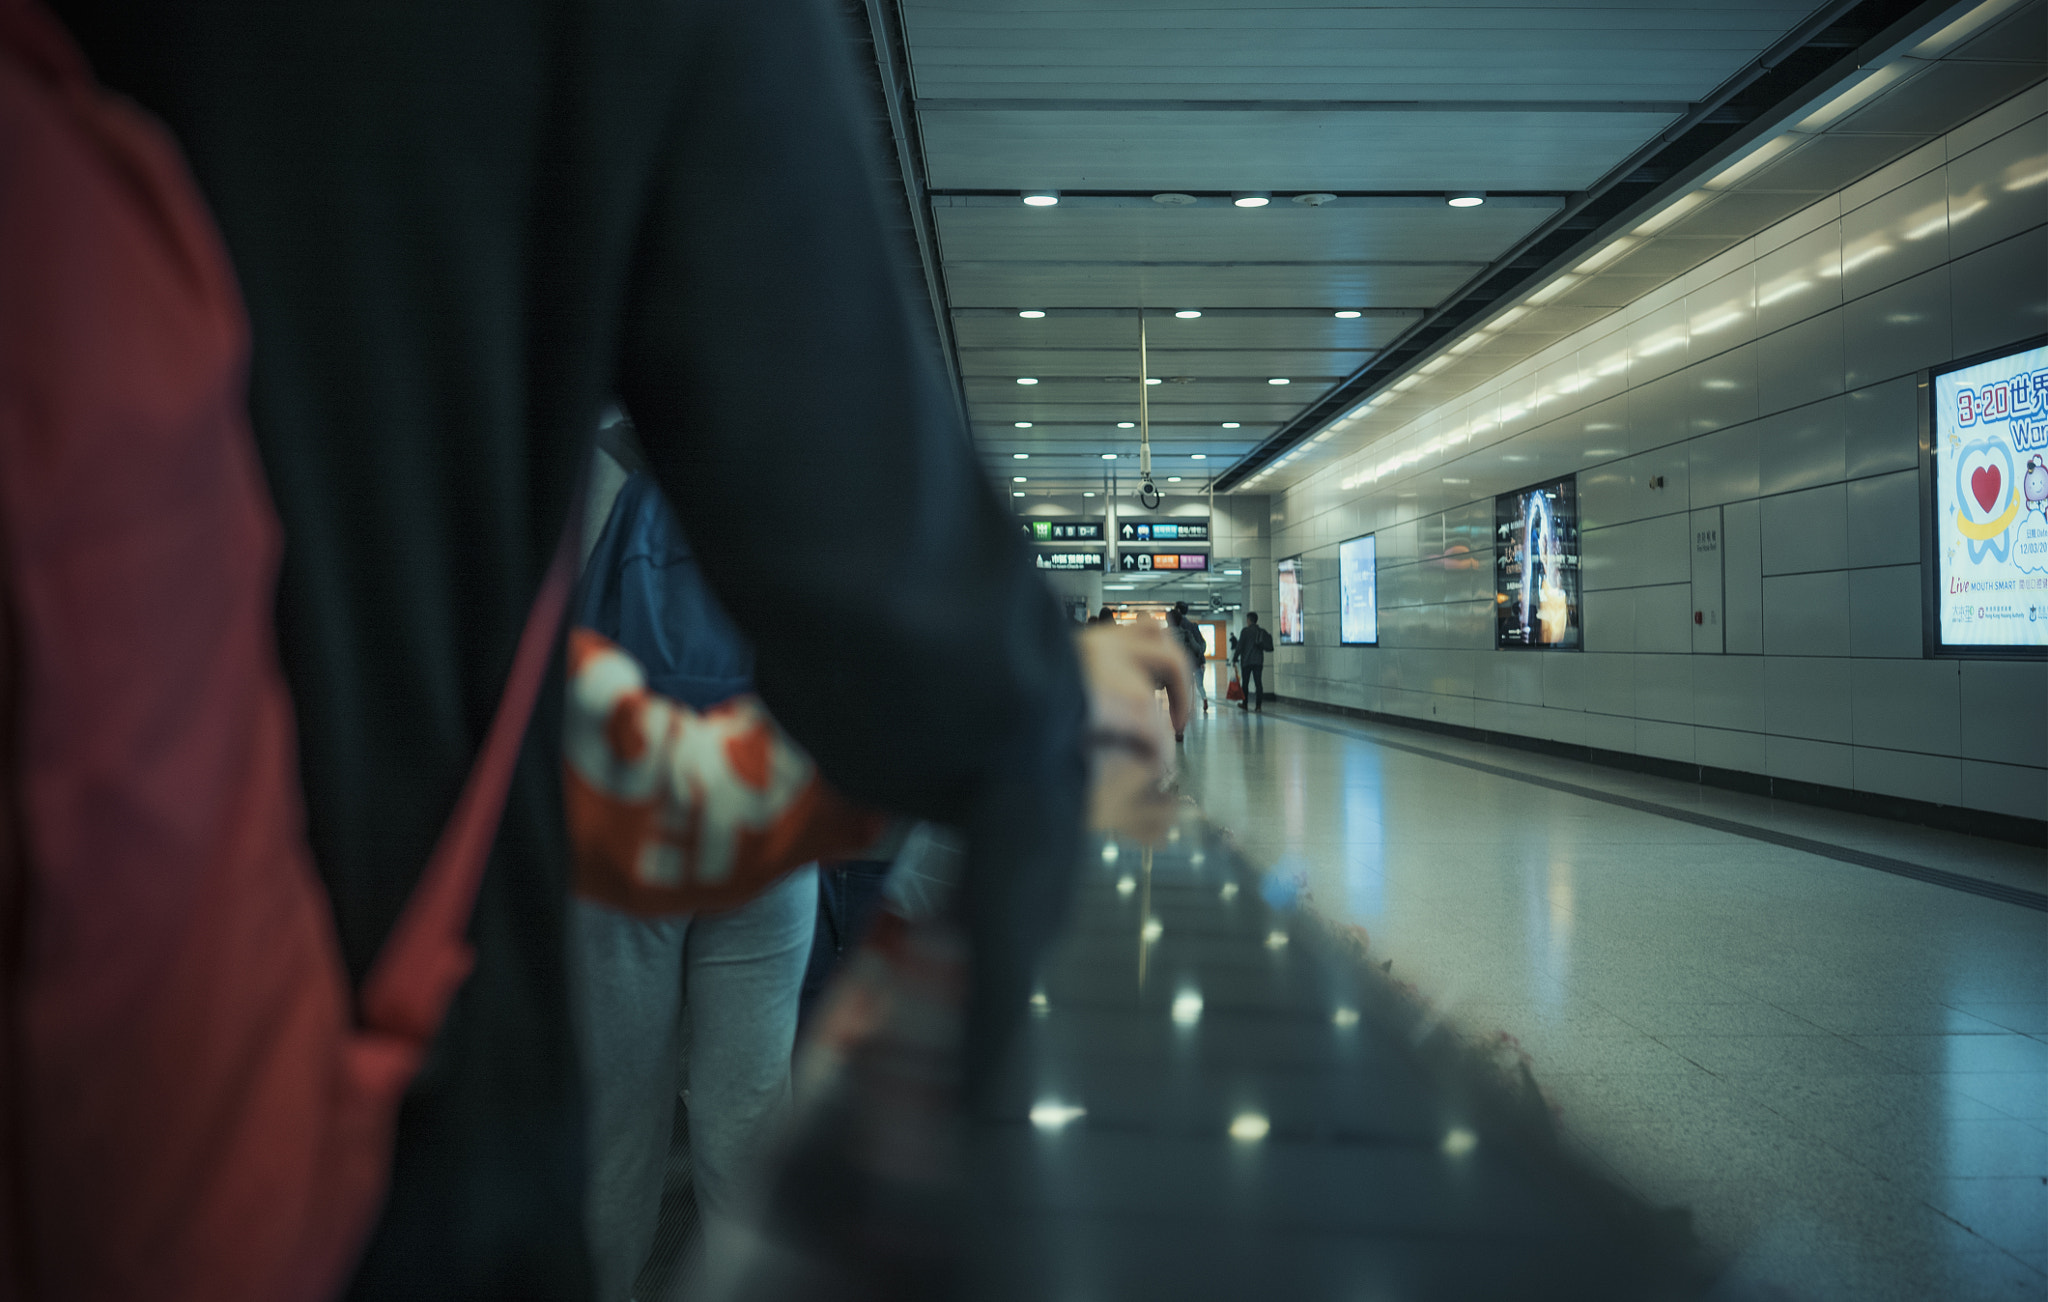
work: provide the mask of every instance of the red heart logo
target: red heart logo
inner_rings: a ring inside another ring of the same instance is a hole
[[[2000,492],[2002,477],[1999,467],[1987,465],[1977,468],[1971,475],[1971,488],[1973,495],[1984,512],[1990,512]]]

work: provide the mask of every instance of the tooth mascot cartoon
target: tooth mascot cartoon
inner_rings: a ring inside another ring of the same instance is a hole
[[[2048,462],[2042,455],[2035,455],[2028,461],[2023,478],[2022,489],[2028,512],[2042,512],[2044,521],[2048,521]]]

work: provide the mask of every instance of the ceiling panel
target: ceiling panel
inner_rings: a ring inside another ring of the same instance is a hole
[[[1436,304],[1483,269],[1485,263],[1365,264],[1313,267],[1296,264],[1177,267],[1122,264],[1007,264],[947,263],[948,291],[955,306],[1013,307],[1042,303],[1081,306],[1195,307],[1337,305],[1424,307]]]
[[[1120,190],[1434,190],[1573,191],[1584,187],[1675,119],[1670,113],[1210,112],[995,111],[991,112],[921,112],[930,184],[937,189],[1019,189],[1031,187]]]
[[[1170,381],[1185,377],[1203,379],[1245,376],[1247,361],[1256,361],[1256,377],[1310,375],[1346,376],[1361,367],[1372,353],[1317,350],[1189,350],[1167,349],[1148,344],[1146,358],[1149,374]],[[1136,377],[1140,366],[1138,341],[1134,336],[1125,349],[961,350],[961,370],[965,376],[1031,377]]]
[[[1135,452],[1136,432],[1113,427],[1137,416],[1137,308],[1145,308],[1150,373],[1173,381],[1146,389],[1162,472],[1219,473],[1548,223],[1570,195],[1595,182],[1813,11],[1816,0],[1415,0],[1387,5],[1331,0],[906,0],[902,8],[923,164],[932,199],[939,268],[971,421],[992,466],[1040,480],[1134,473],[1132,456],[1101,463],[1100,451]],[[1503,353],[1576,329],[1662,275],[1601,274],[1523,318]],[[1736,205],[1786,202],[1729,197],[1635,254],[1648,271],[1701,255],[1735,235]],[[1064,204],[1030,209],[1010,196],[1038,187],[1068,191]],[[1281,196],[1266,208],[1236,209],[1217,196],[1251,189]],[[1488,190],[1496,202],[1454,211],[1440,197],[1455,190]],[[1199,192],[1195,206],[1152,205],[1154,191]],[[1321,207],[1284,201],[1309,190],[1344,196]],[[1336,309],[1388,313],[1339,322]],[[1176,308],[1203,311],[1194,321],[1167,317]]]
[[[1181,262],[1419,260],[1490,261],[1549,217],[1553,209],[1499,205],[1457,210],[1435,201],[1427,206],[1378,207],[1311,207],[1279,202],[1267,208],[1141,206],[1109,209],[1065,205],[1032,209],[1015,202],[1001,207],[938,207],[937,221],[943,253],[948,261],[1172,260]]]
[[[1313,315],[1241,317],[1206,314],[1198,320],[1180,321],[1163,310],[1152,314],[1145,328],[1152,347],[1164,350],[1191,348],[1366,350],[1384,347],[1422,314],[1337,320],[1326,309]],[[1135,348],[1137,315],[1064,317],[1054,308],[1045,319],[1024,320],[1007,310],[998,315],[955,314],[955,337],[962,351],[993,348]]]

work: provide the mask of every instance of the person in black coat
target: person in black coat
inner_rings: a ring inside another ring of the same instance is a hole
[[[163,120],[181,147],[225,238],[253,328],[250,418],[286,539],[278,602],[281,659],[294,698],[309,837],[352,977],[362,979],[427,860],[491,720],[525,616],[566,526],[601,408],[615,398],[629,414],[717,597],[756,649],[759,693],[834,784],[870,806],[964,828],[968,846],[963,912],[974,949],[968,1065],[980,1081],[1028,996],[1030,967],[1063,912],[1091,782],[1129,762],[1167,772],[1173,750],[1153,712],[1152,683],[1167,677],[1185,708],[1181,658],[1161,637],[1074,635],[985,476],[901,259],[902,195],[877,184],[875,106],[838,7],[816,0],[767,5],[743,0],[363,0],[341,6],[267,0],[53,0],[101,80]],[[530,728],[471,926],[477,962],[400,1116],[389,1196],[349,1296],[580,1300],[589,1290],[579,1203],[585,1156],[563,960],[568,853],[560,787],[560,669]],[[889,708],[914,682],[915,709]]]
[[[1275,649],[1271,635],[1259,625],[1257,612],[1247,612],[1246,626],[1237,640],[1236,655],[1242,671],[1245,698],[1239,701],[1239,709],[1262,711],[1265,694],[1263,672],[1266,654]]]

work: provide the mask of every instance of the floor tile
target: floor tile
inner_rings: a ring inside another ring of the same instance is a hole
[[[1852,1041],[1912,1071],[1965,1073],[1974,1072],[2011,1072],[2048,1074],[2048,1045],[2024,1035],[2010,1033],[1999,1035],[1854,1036]]]

